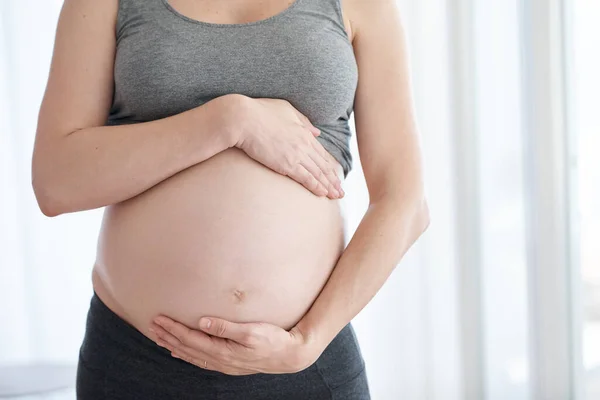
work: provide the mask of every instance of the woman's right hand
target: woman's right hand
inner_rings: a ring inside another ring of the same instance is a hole
[[[247,97],[241,109],[241,114],[229,120],[235,124],[236,138],[235,146],[243,150],[247,155],[276,172],[289,177],[301,184],[316,195],[321,196],[326,195],[333,200],[344,196],[340,180],[334,167],[337,162],[325,148],[315,138],[321,133],[309,120],[286,100],[267,98],[253,98]]]

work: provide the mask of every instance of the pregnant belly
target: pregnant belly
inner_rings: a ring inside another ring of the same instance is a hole
[[[93,273],[93,286],[99,297],[117,314],[147,336],[149,321],[158,314],[163,314],[194,328],[201,316],[215,316],[239,322],[264,321],[289,329],[306,313],[326,282],[344,248],[344,220],[340,201],[316,196],[291,179],[276,173],[250,158],[242,150],[231,148],[173,176],[134,198],[106,208],[99,237],[97,257]],[[342,177],[342,170],[338,163],[338,175]]]

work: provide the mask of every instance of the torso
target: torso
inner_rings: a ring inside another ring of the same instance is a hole
[[[340,200],[317,197],[291,179],[276,173],[250,158],[239,149],[231,148],[175,175],[134,198],[106,208],[98,242],[97,258],[93,273],[93,289],[108,307],[147,336],[150,320],[158,314],[164,314],[191,327],[195,326],[201,316],[210,315],[237,321],[265,321],[289,329],[304,315],[325,284],[344,248],[344,218]],[[257,2],[240,0],[228,2],[225,8],[220,1],[170,0],[171,6],[193,19],[217,23],[240,23],[262,19],[280,12],[290,5],[290,0]],[[336,164],[338,175],[343,178],[342,165]]]

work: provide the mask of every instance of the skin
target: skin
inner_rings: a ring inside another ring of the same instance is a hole
[[[186,182],[183,172],[208,176],[207,169],[229,156],[232,163],[241,162],[234,150],[243,152],[266,168],[291,178],[317,196],[327,191],[331,205],[338,198],[340,166],[314,143],[315,128],[286,101],[270,99],[250,99],[237,95],[224,96],[189,111],[162,120],[123,126],[104,126],[112,95],[112,65],[115,50],[114,23],[116,16],[116,1],[67,0],[61,14],[49,82],[41,109],[33,161],[33,185],[41,210],[48,216],[105,206],[110,210],[125,210],[128,204],[151,204],[151,197],[168,195],[162,188]],[[133,323],[138,329],[172,351],[174,355],[199,366],[234,375],[262,372],[275,373],[299,371],[312,364],[331,340],[376,294],[402,256],[428,225],[428,212],[423,192],[420,152],[411,101],[403,33],[394,1],[345,0],[343,9],[360,71],[355,107],[356,131],[360,156],[370,196],[369,208],[350,243],[332,265],[317,266],[325,282],[311,288],[320,294],[291,326],[252,318],[252,312],[242,321],[204,313],[212,322],[210,328],[202,328],[197,320],[178,319],[176,311],[163,313],[151,326],[141,317]],[[229,23],[263,18],[283,9],[285,4],[272,0],[259,11],[247,9],[235,16],[213,8],[212,16],[220,15],[218,22]],[[276,177],[268,176],[253,164],[256,180],[248,183],[249,189],[255,184],[267,188]],[[281,194],[297,200],[301,194],[283,181],[275,183]],[[329,206],[306,197],[298,204],[321,212]],[[198,304],[183,305],[179,308],[193,310]],[[281,132],[290,133],[284,141]],[[332,245],[323,241],[323,249]],[[327,229],[335,230],[333,221]]]
[[[53,217],[65,213],[87,210],[118,203],[136,196],[188,167],[198,164],[227,149],[237,147],[262,164],[297,181],[316,195],[336,199],[342,197],[341,183],[335,169],[338,164],[314,137],[321,133],[308,119],[283,99],[252,99],[236,94],[223,96],[183,113],[159,120],[136,124],[104,127],[109,111],[113,93],[113,70],[116,47],[115,29],[118,1],[114,0],[99,2],[92,0],[66,0],[60,14],[49,78],[39,114],[32,161],[32,185],[40,208],[45,215]],[[287,132],[283,144],[280,132]],[[262,129],[248,129],[257,126]]]
[[[207,313],[240,322],[259,319],[289,328],[305,313],[323,285],[343,247],[343,230],[337,200],[341,194],[341,166],[315,138],[320,132],[285,99],[253,98],[238,94],[224,95],[183,113],[155,121],[116,126],[105,126],[113,93],[117,1],[66,0],[61,11],[48,83],[41,107],[32,163],[33,187],[42,212],[49,216],[106,206],[92,276],[93,288],[109,308],[144,334],[149,336],[148,323],[159,311],[190,325]],[[313,252],[302,252],[298,243],[314,248]]]
[[[359,151],[370,199],[368,210],[320,294],[304,317],[289,331],[262,322],[250,323],[238,323],[208,316],[199,320],[197,329],[191,329],[166,316],[157,316],[151,327],[158,344],[170,350],[174,356],[200,367],[233,375],[243,375],[257,373],[285,373],[301,371],[312,364],[344,326],[365,307],[382,286],[402,257],[429,225],[429,210],[424,196],[422,162],[411,96],[404,29],[394,0],[365,1],[361,0],[344,0],[343,7],[347,30],[351,36],[360,75],[354,110]]]

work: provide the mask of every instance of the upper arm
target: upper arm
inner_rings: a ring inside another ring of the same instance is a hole
[[[403,196],[421,196],[422,187],[421,154],[414,113],[410,82],[405,36],[396,0],[346,0],[349,6],[351,23],[354,33],[353,44],[359,75],[354,108],[357,141],[360,159],[372,203],[388,194]]]
[[[36,138],[37,145],[42,141],[51,140],[83,128],[104,125],[109,111],[113,93],[113,71],[116,42],[115,29],[118,5],[118,0],[65,0],[59,17],[51,65],[46,89],[39,114]]]

